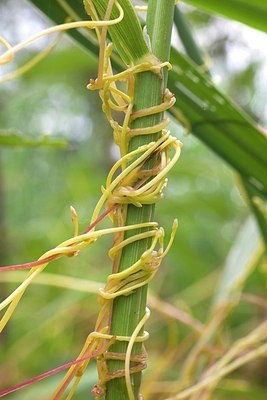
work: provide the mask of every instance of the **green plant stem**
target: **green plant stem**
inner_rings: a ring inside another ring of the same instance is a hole
[[[174,8],[174,0],[150,0],[148,5],[147,24],[147,30],[150,38],[153,54],[162,61],[168,60],[170,51],[170,42]],[[144,315],[147,298],[147,285],[139,289],[129,296],[121,296],[114,300],[113,307],[113,312],[111,324],[111,334],[124,335],[130,336],[138,323]],[[167,80],[167,71],[165,71],[162,77],[150,72],[141,73],[137,75],[135,87],[135,111],[156,105],[162,102]],[[149,240],[143,240],[130,244],[123,249],[119,270],[120,271],[124,270],[139,259],[142,253],[146,250],[149,245]],[[132,205],[128,205],[126,225],[131,224],[149,221],[153,221],[154,211],[154,204],[152,205],[145,205],[141,208],[137,208]],[[124,378],[117,378],[107,382],[106,400],[126,400],[128,397]],[[151,126],[159,122],[163,118],[162,114],[157,114],[152,116],[140,118],[132,124],[132,128],[137,128]],[[158,137],[159,134],[134,137],[130,143],[129,147],[129,151],[134,149],[143,144],[148,143]],[[141,379],[141,371],[132,375],[133,390],[137,399],[139,394]],[[124,361],[109,360],[108,365],[109,371],[115,371],[120,369],[124,369]],[[112,346],[111,351],[119,353],[125,353],[127,348],[127,343],[121,343],[117,342]],[[141,344],[136,344],[132,352],[139,355],[141,351]],[[133,235],[140,232],[135,231],[130,234]]]

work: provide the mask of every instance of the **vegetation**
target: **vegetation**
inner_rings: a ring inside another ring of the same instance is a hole
[[[61,32],[44,52],[35,54],[25,63],[24,56],[19,60],[17,73],[4,72],[2,92],[8,100],[2,103],[1,127],[2,163],[4,167],[1,195],[5,205],[1,217],[1,291],[3,316],[1,322],[1,351],[4,356],[0,371],[3,396],[13,391],[10,398],[62,398],[72,380],[73,386],[66,398],[88,398],[88,386],[93,386],[92,395],[109,399],[138,399],[143,374],[142,392],[145,399],[200,399],[236,397],[264,399],[265,388],[263,372],[267,354],[264,249],[267,239],[266,210],[266,159],[267,141],[263,130],[215,86],[203,52],[197,45],[188,18],[197,24],[197,18],[211,25],[207,16],[197,13],[187,14],[172,0],[149,0],[147,13],[141,12],[139,20],[130,0],[85,1],[84,6],[79,0],[48,3],[34,0],[35,5],[58,25],[33,38],[57,31]],[[243,1],[241,14],[239,1],[226,1],[221,8],[206,1],[204,7],[210,12],[218,12],[264,30],[260,20],[267,11],[266,6]],[[0,64],[9,63],[17,51],[27,46],[31,41],[12,47],[4,38],[1,43],[8,48],[0,57]],[[172,18],[187,55],[170,46]],[[55,52],[48,54],[61,40],[65,29],[86,51],[67,43]],[[74,203],[84,229],[79,230],[77,212],[71,207],[74,235],[65,235],[69,228],[66,205]],[[100,114],[101,104],[95,92],[84,92],[89,70],[97,79],[89,81],[88,89],[99,91],[107,123]],[[116,161],[110,126],[122,157]],[[112,273],[107,278],[109,261],[106,249],[111,247],[109,255],[113,262]],[[147,343],[148,359],[142,343],[148,338],[143,325],[151,334]],[[100,312],[95,295],[107,279],[107,284],[100,291]],[[49,129],[61,131],[63,135],[44,135]],[[170,129],[164,113],[168,110],[172,115]],[[87,364],[93,356],[97,360],[98,378],[93,363]],[[177,215],[181,224],[175,239],[176,219]],[[181,143],[177,138],[184,142],[181,160],[175,165],[180,155]],[[146,301],[153,311],[150,321]],[[39,261],[18,264],[22,259]],[[27,386],[22,392],[13,392],[20,387]],[[245,77],[245,84],[249,86],[253,82]],[[169,250],[168,257],[159,268],[163,258]],[[20,269],[32,268],[28,274]],[[99,195],[102,182],[106,185]],[[52,249],[39,256],[47,247]],[[165,190],[167,172],[169,183]],[[32,380],[27,378],[42,373]]]

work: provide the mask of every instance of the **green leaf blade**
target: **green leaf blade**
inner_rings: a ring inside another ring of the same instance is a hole
[[[119,2],[123,9],[124,17],[122,21],[115,25],[109,27],[109,33],[114,44],[120,56],[126,64],[130,64],[136,60],[140,59],[144,56],[149,53],[149,49],[142,32],[141,26],[130,0],[123,0]],[[108,0],[95,0],[94,5],[99,15],[100,19],[104,19],[108,3]],[[111,19],[118,18],[118,10],[113,7],[111,14]]]
[[[219,91],[208,77],[198,71],[197,66],[184,56],[172,48],[171,61],[173,65],[173,69],[170,73],[170,81],[169,86],[171,91],[176,95],[177,101],[173,110],[180,111],[189,122],[191,126],[191,131],[236,170],[248,178],[252,178],[264,187],[267,194],[267,162],[266,158],[267,150],[267,140],[265,135],[260,131],[249,117],[244,113],[229,99]]]
[[[17,131],[0,129],[0,147],[41,147],[60,148],[64,149],[68,147],[68,143],[65,139],[57,138],[53,138],[47,135],[44,135],[40,137],[35,139],[27,137],[19,132]]]
[[[240,22],[248,25],[254,28],[267,32],[267,2],[259,0],[254,1],[246,0],[223,0],[225,1],[217,0],[184,0],[189,4],[209,13],[215,13]]]

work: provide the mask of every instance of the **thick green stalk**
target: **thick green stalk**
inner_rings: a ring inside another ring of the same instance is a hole
[[[174,8],[174,0],[150,0],[148,5],[147,26],[147,31],[150,38],[153,54],[163,62],[169,60],[171,32]],[[130,336],[138,323],[144,315],[145,311],[147,296],[147,285],[139,289],[129,296],[123,296],[119,297],[114,300],[111,326],[111,334],[124,335]],[[160,77],[151,72],[146,72],[138,74],[136,78],[135,91],[135,111],[156,105],[162,102],[166,84],[167,72],[164,70],[164,77]],[[139,259],[141,255],[148,247],[150,242],[147,240],[142,240],[131,244],[124,248],[121,259],[119,270],[124,270]],[[146,205],[141,208],[137,208],[132,205],[128,206],[126,225],[142,222],[153,221],[154,211],[154,205]],[[107,382],[107,387],[106,400],[126,400],[128,397],[124,378],[117,378]],[[138,119],[132,124],[132,128],[137,128],[151,126],[159,122],[162,118],[161,114],[151,116]],[[156,138],[159,134],[134,137],[130,143],[129,150],[132,150],[143,144],[147,143]],[[141,372],[132,375],[133,390],[137,400],[141,382]],[[108,365],[109,371],[115,371],[119,369],[124,369],[124,361],[119,361],[109,360]],[[111,351],[119,353],[125,353],[127,348],[127,343],[117,342],[112,346]],[[133,353],[140,354],[142,345],[138,344],[134,346]],[[136,231],[125,237],[139,233]]]

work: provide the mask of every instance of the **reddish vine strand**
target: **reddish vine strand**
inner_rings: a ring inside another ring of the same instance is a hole
[[[0,266],[0,272],[5,272],[10,271],[21,270],[25,269],[32,268],[42,265],[55,260],[62,257],[62,255],[60,254],[55,254],[55,255],[35,261],[26,263],[12,265],[6,266]],[[110,207],[103,213],[93,222],[87,227],[85,231],[82,232],[82,235],[87,233],[90,231],[99,223],[114,209],[116,205],[115,204]]]
[[[102,350],[100,347],[99,349],[95,351],[90,354],[83,357],[67,363],[48,371],[22,382],[21,383],[3,390],[3,391],[0,392],[0,397],[2,397],[6,395],[26,387],[30,385],[38,382],[46,378],[56,374],[74,365],[79,364],[89,359],[96,357]]]

